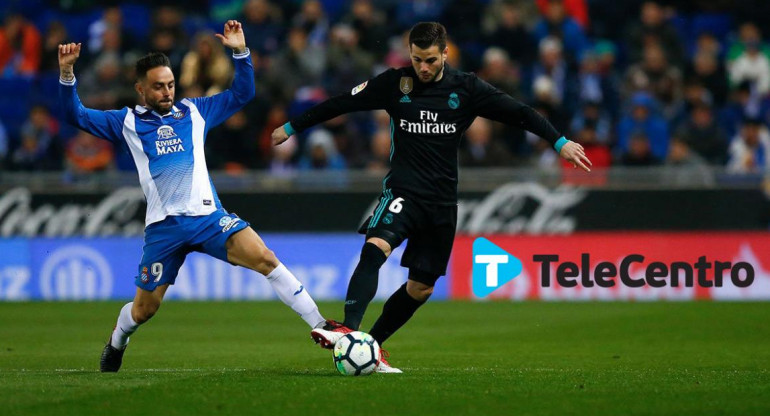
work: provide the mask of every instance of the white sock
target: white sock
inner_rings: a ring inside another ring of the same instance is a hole
[[[133,334],[139,326],[132,318],[131,313],[133,302],[128,302],[121,310],[114,330],[111,339],[111,344],[114,348],[121,349],[125,348],[129,341],[129,336]]]
[[[317,306],[312,298],[304,287],[288,269],[281,263],[270,273],[266,277],[282,302],[292,308],[311,328],[315,328],[323,324],[325,320],[320,313]]]

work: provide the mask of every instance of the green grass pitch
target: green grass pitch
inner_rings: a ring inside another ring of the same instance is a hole
[[[770,303],[499,303],[436,302],[427,304],[404,329],[386,344],[393,365],[402,368],[406,374],[343,377],[334,370],[330,353],[314,346],[302,321],[282,304],[270,302],[208,303],[167,302],[155,318],[134,335],[119,374],[99,374],[98,359],[122,303],[0,303],[0,415],[149,415],[234,414],[309,415],[356,414],[429,415],[484,414],[497,415],[634,414],[770,415]],[[329,317],[340,317],[342,306],[339,302],[320,304]],[[381,309],[381,304],[373,304],[368,312],[366,329]]]

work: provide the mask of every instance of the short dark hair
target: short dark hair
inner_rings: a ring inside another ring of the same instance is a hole
[[[137,60],[135,68],[136,70],[136,76],[140,79],[145,79],[148,71],[154,68],[163,66],[170,67],[171,65],[169,58],[164,54],[160,52],[152,52]]]
[[[427,49],[436,44],[442,52],[446,48],[447,40],[447,35],[446,28],[441,24],[437,22],[420,22],[413,26],[409,34],[409,43],[410,47],[413,44],[422,49]]]

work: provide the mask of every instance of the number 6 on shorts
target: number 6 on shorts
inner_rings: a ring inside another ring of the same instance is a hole
[[[401,204],[404,200],[402,197],[398,197],[390,204],[388,208],[390,212],[395,213],[395,214],[400,213],[403,207]]]

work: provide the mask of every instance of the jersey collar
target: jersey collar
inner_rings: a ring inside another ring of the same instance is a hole
[[[155,111],[154,110],[150,110],[144,106],[136,105],[135,110],[138,114],[142,115],[146,113],[147,113],[151,114],[159,118],[170,116],[175,113],[179,112],[179,109],[174,105],[171,110],[167,113],[163,115],[161,115]]]

